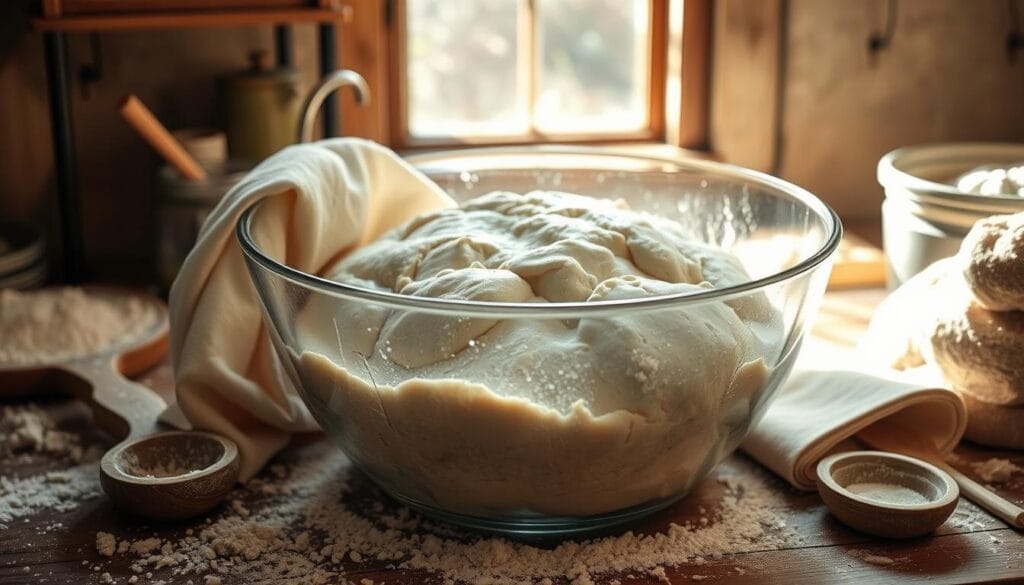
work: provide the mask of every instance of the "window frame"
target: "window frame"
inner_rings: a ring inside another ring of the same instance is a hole
[[[711,0],[650,0],[651,59],[649,65],[650,87],[647,102],[647,127],[639,131],[577,134],[540,132],[533,128],[529,134],[509,136],[416,138],[409,134],[406,106],[407,92],[405,70],[405,0],[386,0],[384,32],[387,54],[385,60],[388,91],[381,98],[381,102],[387,109],[387,131],[384,136],[392,148],[403,151],[412,151],[459,147],[516,145],[548,143],[605,145],[610,144],[644,144],[659,143],[700,150],[708,149],[708,122],[711,16]]]
[[[393,148],[410,149],[464,146],[489,146],[530,144],[550,142],[577,144],[620,142],[649,142],[662,140],[665,135],[665,110],[664,105],[668,27],[668,0],[650,0],[649,20],[651,35],[649,48],[651,57],[648,69],[649,83],[647,101],[647,127],[640,130],[629,132],[613,132],[600,134],[546,133],[533,128],[526,134],[506,136],[497,135],[474,137],[441,137],[419,138],[409,134],[406,108],[408,92],[405,71],[405,0],[390,0],[391,5],[388,35],[390,83],[393,90],[388,97],[388,109],[390,113],[390,140]],[[532,10],[533,0],[525,0],[526,10]]]

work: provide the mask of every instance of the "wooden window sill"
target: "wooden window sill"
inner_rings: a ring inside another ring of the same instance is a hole
[[[619,153],[665,158],[722,161],[717,153],[710,151],[687,149],[662,142],[604,142],[587,144],[571,143],[565,146],[591,148]],[[442,152],[446,150],[465,150],[485,147],[481,145],[450,145],[442,147],[426,147],[397,149],[400,155],[406,157],[427,152]],[[507,144],[487,145],[488,148],[507,146],[511,148],[546,145],[562,145],[558,142],[536,144]]]

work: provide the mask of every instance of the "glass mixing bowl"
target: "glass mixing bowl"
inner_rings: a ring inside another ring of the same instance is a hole
[[[771,176],[722,164],[615,154],[579,148],[514,148],[447,152],[413,157],[411,161],[459,202],[492,191],[556,190],[624,201],[630,208],[677,221],[688,238],[728,250],[740,259],[750,278],[736,285],[657,296],[574,303],[498,303],[404,295],[361,288],[295,270],[265,253],[248,227],[259,202],[240,217],[237,232],[281,365],[317,420],[348,456],[394,498],[426,514],[464,526],[519,535],[565,535],[605,528],[661,509],[687,494],[736,448],[764,412],[789,373],[824,292],[842,229],[835,213],[807,191]],[[418,352],[445,356],[421,367],[416,361]],[[469,342],[449,348],[454,338]]]

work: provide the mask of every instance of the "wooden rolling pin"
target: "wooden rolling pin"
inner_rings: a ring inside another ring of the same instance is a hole
[[[138,133],[145,140],[172,166],[186,179],[197,181],[201,181],[207,178],[206,172],[199,164],[167,130],[144,104],[133,94],[128,94],[120,103],[119,110],[122,116]]]

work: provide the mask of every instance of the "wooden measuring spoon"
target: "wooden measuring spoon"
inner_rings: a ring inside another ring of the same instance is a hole
[[[878,451],[856,451],[835,454],[825,458],[817,466],[818,491],[830,511],[846,525],[866,533],[887,538],[909,538],[931,533],[949,517],[956,507],[959,497],[959,489],[953,478],[935,466],[908,456]],[[872,493],[878,486],[884,486],[888,490],[901,490],[904,497]],[[906,493],[914,497],[908,499]]]
[[[929,462],[949,474],[959,485],[962,495],[1016,529],[1024,529],[1024,510],[974,481],[945,462],[942,456],[931,442],[921,436],[898,425],[883,421],[865,428],[857,433],[857,438],[877,449],[905,454]]]
[[[210,433],[191,431],[159,431],[157,419],[166,404],[151,388],[128,380],[125,376],[139,374],[163,360],[168,348],[167,307],[156,297],[122,289],[102,287],[87,287],[88,292],[124,299],[135,298],[147,304],[158,316],[153,326],[136,338],[99,352],[56,363],[38,363],[27,366],[0,364],[0,394],[6,397],[24,397],[44,388],[62,391],[83,401],[91,408],[97,425],[120,442],[105,454],[100,463],[100,477],[103,488],[118,507],[151,519],[179,519],[198,515],[212,508],[235,486],[239,466],[237,446],[229,439]]]

